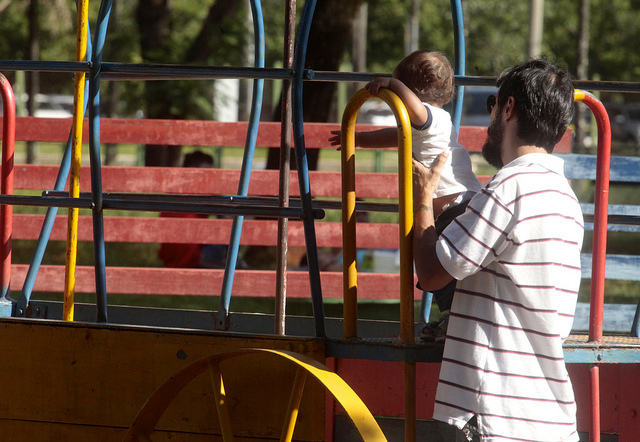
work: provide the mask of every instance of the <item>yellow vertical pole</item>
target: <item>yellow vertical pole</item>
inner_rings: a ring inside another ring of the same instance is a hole
[[[400,271],[401,341],[403,345],[415,345],[414,326],[413,248],[413,204],[411,124],[404,104],[396,94],[387,89],[381,89],[378,94],[378,98],[382,99],[391,107],[397,122],[399,166],[399,227]],[[357,113],[361,106],[371,95],[363,88],[353,96],[345,109],[342,122],[341,156],[342,160],[343,249],[344,297],[344,318],[345,338],[357,337],[357,273],[356,269],[355,178],[355,124]],[[412,442],[416,440],[416,364],[412,361],[405,361],[405,441]]]
[[[80,190],[80,171],[84,108],[85,73],[78,71],[75,76],[74,107],[72,133],[72,152],[69,195],[73,198],[78,198]],[[77,235],[79,210],[75,208],[70,208],[68,217],[66,263],[65,272],[65,286],[63,310],[63,320],[72,321],[74,317],[75,274],[77,254]],[[87,57],[88,17],[89,0],[78,0],[76,61],[85,61]]]
[[[382,89],[378,96],[386,101],[391,107],[398,122],[398,164],[399,186],[399,235],[400,257],[401,340],[403,345],[410,345],[415,343],[414,326],[413,249],[412,245],[413,237],[413,200],[412,177],[412,150],[410,121],[404,105],[397,95],[388,90]],[[405,377],[405,441],[412,442],[416,440],[416,363],[411,361],[405,361],[404,373]]]
[[[370,98],[369,92],[363,89],[353,96],[347,105],[343,114],[341,137],[342,187],[342,225],[343,247],[343,296],[344,338],[357,338],[357,278],[356,259],[357,255],[356,244],[356,228],[355,205],[356,201],[355,188],[355,124],[358,110],[365,101]]]

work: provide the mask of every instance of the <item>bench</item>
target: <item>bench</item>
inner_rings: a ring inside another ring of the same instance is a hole
[[[640,206],[632,204],[609,204],[608,212],[609,217],[607,232],[617,232],[623,238],[629,237],[640,232]],[[630,332],[637,337],[637,317],[640,306],[640,302],[638,306],[627,304],[604,304],[603,329],[610,332]],[[606,259],[605,280],[629,281],[636,282],[640,281],[640,255],[610,253],[611,248],[609,245]],[[611,156],[610,181],[612,186],[619,184],[640,184],[640,158],[633,156]],[[565,161],[565,173],[569,179],[594,181],[596,177],[596,156],[581,154],[559,154]],[[574,330],[584,330],[588,329],[589,304],[581,303],[578,307],[574,324]],[[591,279],[592,257],[591,253],[583,253],[581,257],[582,277],[584,281]],[[593,223],[589,222],[594,212],[594,203],[581,203],[583,212],[587,218],[585,222],[585,239],[588,232],[593,230]]]
[[[164,144],[204,146],[244,146],[247,123],[225,123],[196,121],[120,120],[102,119],[102,143]],[[118,167],[104,166],[103,171],[103,190],[110,192],[167,193],[182,194],[236,194],[240,170],[133,167]],[[228,243],[231,229],[231,219],[183,219],[161,218],[154,214],[150,217],[119,217],[105,216],[105,242],[192,243]],[[215,295],[220,294],[223,270],[107,267],[107,288],[109,293],[187,295]],[[23,117],[17,119],[16,140],[66,142],[72,121]],[[272,271],[237,271],[234,283],[234,296],[256,296],[271,297],[275,292],[275,275]],[[58,172],[57,166],[19,164],[15,170],[15,189],[51,190]],[[358,177],[358,189],[363,198],[397,198],[396,174],[364,174]],[[245,220],[241,245],[276,246],[277,224],[267,220]],[[358,247],[397,248],[397,226],[369,224],[362,226]],[[314,197],[340,197],[340,172],[312,172],[310,178]],[[391,299],[398,286],[396,275],[373,275],[362,280],[363,288],[374,299]],[[278,170],[257,170],[252,173],[249,195],[274,196],[278,191]],[[37,239],[44,216],[15,214],[13,239]],[[42,266],[33,291],[62,291],[64,275],[61,266]],[[317,223],[318,247],[341,247],[340,223]],[[306,129],[308,148],[326,147],[329,131],[339,126],[309,124]],[[288,296],[304,298],[310,294],[308,278],[304,272],[289,272]],[[276,123],[263,123],[259,131],[257,147],[278,147],[281,127]],[[325,298],[342,298],[342,273],[328,272],[322,278]],[[78,266],[76,293],[91,293],[95,291],[92,267]],[[289,243],[290,247],[305,246],[301,222],[291,221],[289,228]],[[79,221],[78,241],[92,241],[91,218],[83,215]],[[52,241],[64,241],[66,237],[66,216],[58,215],[51,236]],[[12,285],[14,290],[22,286],[28,265],[15,263],[12,267]],[[83,166],[81,174],[81,190],[90,190],[89,169]],[[292,197],[298,194],[297,175],[291,172]]]
[[[236,122],[101,119],[101,142],[116,144],[159,144],[201,146],[244,146],[248,123]],[[103,191],[108,192],[198,194],[232,195],[236,193],[240,171],[235,169],[199,169],[103,166]],[[228,243],[232,221],[228,219],[187,219],[161,218],[156,214],[140,217],[110,216],[105,211],[105,242],[178,243]],[[224,270],[123,267],[109,266],[106,270],[108,293],[180,295],[220,295]],[[17,117],[16,140],[66,142],[71,125],[71,119]],[[361,172],[357,174],[356,195],[362,199],[395,200],[398,196],[397,174]],[[232,296],[274,297],[276,283],[274,271],[237,270]],[[399,277],[393,273],[361,272],[358,277],[360,298],[369,300],[398,299]],[[359,223],[357,231],[357,247],[371,249],[398,249],[398,229],[395,224],[377,223]],[[52,189],[59,166],[17,164],[15,171],[15,189],[41,190]],[[571,133],[567,132],[554,152],[565,159],[568,179],[594,179],[595,160],[593,156],[571,154]],[[248,219],[244,221],[241,245],[272,246],[277,245],[277,222],[270,220]],[[341,193],[340,171],[310,171],[311,190],[314,198],[339,198]],[[640,257],[608,255],[607,278],[637,281],[640,277],[634,270]],[[253,170],[248,195],[275,196],[278,191],[278,170]],[[37,240],[42,223],[43,215],[15,214],[13,238],[17,240]],[[62,291],[64,286],[63,266],[43,265],[33,291],[54,292]],[[305,142],[308,149],[331,148],[326,141],[330,131],[339,128],[338,124],[308,123],[305,127]],[[640,181],[638,158],[613,158],[611,181]],[[341,247],[341,223],[316,222],[317,247]],[[288,298],[308,298],[310,291],[307,273],[291,271],[288,276]],[[479,153],[486,134],[484,127],[462,127],[459,140],[470,152]],[[258,134],[257,147],[280,147],[280,123],[262,122]],[[321,272],[323,297],[338,299],[342,297],[342,272]],[[78,266],[76,293],[94,293],[95,287],[93,267]],[[289,226],[289,247],[304,247],[304,234],[301,221],[290,221]],[[52,241],[66,241],[66,210],[57,216],[51,236]],[[92,241],[92,222],[90,216],[80,216],[78,241]],[[12,267],[12,290],[21,289],[28,265],[15,263]],[[639,210],[637,206],[611,207],[611,214],[634,214]],[[83,166],[81,174],[81,190],[90,190],[89,169]],[[590,254],[583,257],[583,278],[590,278]],[[291,171],[291,195],[298,195],[297,175]],[[612,224],[610,228],[638,230],[637,226],[618,226]],[[356,130],[368,130],[376,127],[362,125]],[[584,205],[585,214],[593,210],[592,206]],[[422,294],[416,289],[415,298],[419,300]]]

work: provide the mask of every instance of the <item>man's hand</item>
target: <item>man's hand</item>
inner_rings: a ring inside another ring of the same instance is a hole
[[[441,265],[436,252],[436,244],[438,237],[435,228],[433,208],[433,195],[439,183],[441,172],[448,157],[448,153],[442,152],[434,161],[430,167],[426,167],[414,159],[413,164],[414,220],[414,228],[413,251],[416,274],[420,283],[422,290],[430,291],[442,288],[453,279]]]
[[[412,161],[413,179],[413,189],[415,202],[420,205],[426,203],[431,205],[433,196],[438,186],[442,170],[449,156],[448,152],[443,152],[435,159],[430,167],[425,166],[414,158]]]

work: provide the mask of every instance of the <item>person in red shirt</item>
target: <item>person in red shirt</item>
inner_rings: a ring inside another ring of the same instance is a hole
[[[175,268],[224,268],[226,262],[227,246],[218,244],[193,244],[163,243],[160,247],[158,254],[159,259],[163,262],[166,267]],[[213,157],[200,151],[195,151],[186,155],[183,161],[183,167],[210,168],[214,166],[214,162]],[[208,218],[206,214],[162,212],[160,217],[183,218]]]

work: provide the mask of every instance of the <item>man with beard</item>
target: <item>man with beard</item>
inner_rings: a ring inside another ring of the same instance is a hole
[[[580,253],[583,237],[583,219],[579,204],[564,175],[562,159],[549,155],[566,130],[573,114],[573,86],[567,70],[545,60],[530,60],[507,70],[497,80],[498,94],[487,101],[491,121],[483,151],[484,158],[500,170],[469,203],[465,213],[456,218],[438,237],[434,227],[432,199],[446,155],[437,158],[430,169],[414,161],[414,196],[416,205],[414,227],[414,254],[417,276],[423,290],[439,289],[454,279],[458,281],[451,309],[433,418],[457,427],[470,440],[497,441],[508,440],[577,441],[576,408],[573,391],[564,361],[562,343],[571,330],[580,280]]]

